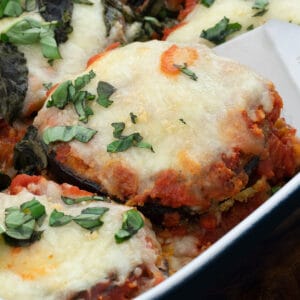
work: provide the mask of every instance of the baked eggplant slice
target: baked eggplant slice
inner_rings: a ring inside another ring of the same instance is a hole
[[[0,297],[6,299],[129,299],[164,280],[164,275],[159,269],[159,264],[161,260],[161,250],[149,223],[137,210],[113,203],[103,197],[99,197],[68,184],[59,185],[40,176],[17,175],[12,182],[8,193],[0,193],[0,222],[1,226],[0,241],[0,275],[2,286],[0,293]]]
[[[26,66],[28,70],[28,88],[22,83],[25,87],[21,94],[23,100],[18,102],[18,109],[14,110],[14,117],[27,117],[31,115],[41,108],[46,98],[47,89],[60,82],[66,77],[71,76],[83,71],[86,67],[87,62],[90,57],[103,50],[107,43],[106,36],[106,28],[104,22],[103,11],[101,0],[92,0],[85,4],[79,1],[76,3],[70,0],[57,1],[55,0],[44,1],[40,0],[35,9],[29,12],[24,9],[19,16],[4,17],[0,18],[0,28],[1,40],[5,42],[9,42],[18,47],[13,49],[16,57],[20,51],[24,55],[27,62]],[[11,113],[1,117],[11,120]],[[23,80],[23,76],[17,76],[18,80]],[[24,64],[19,64],[20,68]],[[23,104],[21,108],[19,104]],[[21,110],[21,114],[17,113]]]
[[[192,42],[199,41],[211,46],[221,43],[234,37],[264,24],[269,20],[276,19],[296,24],[300,24],[300,16],[296,12],[300,10],[300,4],[298,0],[290,0],[286,6],[286,2],[280,0],[264,1],[214,0],[216,1],[207,1],[200,3],[194,1],[182,15],[180,26],[174,27],[173,30],[169,30],[167,40],[174,42]]]
[[[194,44],[176,44],[159,40],[143,43],[135,43],[103,53],[94,62],[86,72],[61,84],[49,97],[46,104],[36,117],[34,124],[38,129],[40,137],[47,145],[57,164],[61,165],[61,171],[68,170],[68,174],[95,183],[107,194],[131,205],[141,206],[149,202],[172,208],[189,208],[195,212],[201,213],[208,210],[216,203],[222,202],[234,196],[264,176],[269,182],[275,184],[294,174],[299,165],[296,155],[296,145],[300,145],[295,136],[295,131],[279,118],[282,101],[272,84],[238,63],[217,56],[205,46]]]

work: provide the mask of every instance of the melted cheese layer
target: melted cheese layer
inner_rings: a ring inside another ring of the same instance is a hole
[[[248,0],[244,1],[238,0],[216,0],[211,7],[207,8],[203,5],[197,5],[193,11],[186,17],[184,21],[186,24],[170,34],[167,40],[175,42],[193,42],[200,41],[203,43],[210,44],[207,40],[199,38],[202,31],[214,26],[218,22],[225,16],[230,19],[230,23],[238,22],[242,25],[242,29],[228,37],[227,40],[242,33],[247,31],[247,29],[251,24],[255,27],[262,25],[267,21],[271,19],[277,19],[298,24],[300,24],[300,1],[296,0],[291,0],[287,1],[283,0],[275,0],[269,1],[269,5],[267,7],[267,12],[261,16],[253,17],[254,14],[258,12],[258,10],[252,8],[255,0]]]
[[[77,292],[88,289],[98,283],[109,281],[112,275],[117,278],[115,283],[122,284],[134,270],[143,264],[153,270],[157,269],[155,265],[159,252],[159,247],[156,243],[154,234],[146,224],[138,233],[122,244],[115,244],[114,235],[121,227],[123,213],[130,208],[124,206],[102,202],[95,202],[87,204],[71,206],[64,205],[58,198],[52,199],[46,196],[36,196],[25,190],[15,196],[0,193],[0,224],[4,223],[4,208],[19,205],[34,198],[40,201],[46,208],[47,216],[41,229],[44,230],[41,240],[27,247],[19,248],[14,248],[6,245],[0,236],[0,280],[1,284],[0,297],[7,300],[12,299],[38,299],[65,299]],[[74,216],[79,215],[81,210],[87,207],[97,207],[110,208],[102,218],[104,224],[98,229],[91,233],[73,222],[61,227],[49,227],[48,218],[53,209],[55,209]],[[55,185],[51,184],[51,189],[56,189]]]
[[[156,173],[163,170],[174,169],[186,176],[196,174],[220,157],[221,153],[230,154],[233,148],[237,147],[247,153],[258,153],[264,142],[250,133],[242,117],[243,110],[255,119],[255,111],[259,105],[267,112],[271,111],[273,104],[268,91],[269,84],[250,70],[233,61],[216,56],[213,52],[203,45],[177,44],[184,53],[196,52],[197,57],[189,67],[198,77],[197,82],[182,73],[168,75],[161,71],[161,56],[175,44],[168,42],[152,41],[145,43],[134,43],[114,50],[108,53],[90,67],[97,75],[86,88],[92,93],[97,95],[96,88],[99,80],[110,82],[117,90],[110,98],[114,103],[108,108],[102,107],[95,101],[90,104],[94,112],[86,126],[99,131],[88,144],[75,141],[69,143],[73,152],[94,170],[98,179],[109,193],[116,194],[112,184],[111,166],[117,163],[127,166],[136,173],[139,181],[138,193],[143,193],[152,188]],[[149,150],[133,147],[123,152],[109,154],[106,149],[108,144],[114,141],[112,122],[124,122],[126,126],[123,135],[139,132],[147,142],[153,146],[155,153]],[[43,107],[34,122],[41,132],[47,127],[51,126],[79,124],[78,117],[71,105],[62,110]],[[137,123],[133,124],[130,119],[130,112],[137,114]],[[186,48],[195,49],[190,51],[185,51]],[[186,124],[179,120],[184,119]]]
[[[25,100],[23,111],[24,115],[32,113],[32,110],[36,110],[45,97],[45,89],[42,83],[57,83],[84,70],[88,59],[95,54],[102,50],[106,45],[106,28],[104,23],[102,2],[99,0],[90,0],[94,5],[74,4],[72,16],[72,22],[73,32],[68,35],[68,39],[65,43],[60,44],[59,48],[62,58],[54,62],[53,66],[49,65],[48,60],[42,56],[40,45],[29,45],[19,46],[20,51],[23,52],[27,60],[27,65],[29,72],[29,85],[27,94]],[[39,13],[25,13],[17,18],[5,18],[0,21],[0,32],[4,31],[17,22],[24,18],[32,18],[39,21],[44,21]]]

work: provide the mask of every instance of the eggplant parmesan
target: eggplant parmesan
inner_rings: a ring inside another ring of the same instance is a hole
[[[300,2],[297,0],[284,1],[284,0],[259,1],[251,0],[246,1],[234,0],[224,0],[206,1],[202,0],[199,4],[193,1],[184,1],[184,8],[179,19],[180,23],[170,28],[166,29],[164,38],[173,42],[194,42],[199,41],[210,46],[224,42],[224,41],[264,24],[267,21],[271,19],[277,19],[298,24],[300,24]]]
[[[144,43],[135,43],[100,54],[85,72],[78,77],[63,83],[49,96],[47,102],[34,121],[41,137],[48,146],[49,155],[61,172],[89,184],[94,188],[131,205],[143,206],[148,203],[171,208],[187,208],[193,213],[202,213],[215,204],[234,196],[263,176],[274,183],[294,174],[297,165],[295,155],[295,131],[281,130],[276,127],[287,128],[278,121],[282,102],[272,83],[263,79],[247,68],[235,62],[217,56],[205,46],[194,44],[178,44],[160,41],[153,41]],[[76,87],[84,78],[89,78],[82,90]],[[80,94],[85,95],[79,102]]]
[[[59,185],[40,176],[18,175],[13,181],[7,193],[0,193],[0,229],[0,272],[1,284],[0,297],[6,299],[128,299],[157,284],[165,278],[158,267],[161,262],[161,253],[159,245],[148,221],[138,212],[134,209],[113,203],[102,197],[97,197],[90,193],[68,184]],[[125,238],[126,234],[120,234],[120,229],[124,227],[124,221],[129,226],[130,236]],[[132,229],[139,220],[141,226],[133,233]],[[34,226],[30,222],[35,222]]]
[[[106,45],[106,30],[103,17],[103,8],[100,0],[92,0],[84,3],[79,1],[73,4],[73,0],[56,1],[58,0],[41,1],[31,1],[34,5],[30,10],[25,8],[16,15],[13,11],[6,9],[8,15],[1,15],[2,8],[0,8],[0,28],[1,40],[0,45],[1,57],[4,55],[2,49],[3,43],[8,45],[11,49],[11,54],[8,59],[16,57],[19,52],[23,54],[26,60],[25,63],[19,64],[20,68],[24,65],[28,68],[28,73],[21,76],[11,70],[9,75],[6,79],[13,83],[16,80],[22,80],[26,82],[26,89],[23,89],[18,98],[14,99],[15,108],[14,115],[10,114],[10,120],[20,118],[20,106],[21,108],[21,116],[27,117],[38,110],[42,106],[45,99],[47,90],[53,85],[63,80],[68,77],[84,70],[89,57],[102,50]],[[7,72],[6,65],[1,64],[0,73]],[[1,109],[0,113],[1,117],[6,118],[6,110]],[[1,85],[6,84],[7,88],[7,83],[1,79]],[[17,89],[11,90],[16,94]],[[14,43],[17,47],[10,47]],[[1,106],[3,106],[3,100],[1,100]]]

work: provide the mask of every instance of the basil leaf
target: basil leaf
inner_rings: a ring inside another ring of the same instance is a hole
[[[253,17],[257,17],[262,16],[268,11],[268,9],[265,9],[261,10],[254,14]]]
[[[114,141],[107,146],[107,152],[113,152],[111,153],[121,152],[125,151],[131,147],[136,146],[137,146],[139,142],[143,139],[141,135],[138,133],[134,133],[128,136],[124,137],[121,138],[121,139]]]
[[[215,0],[202,0],[201,3],[203,5],[207,7],[209,7],[213,4]]]
[[[152,145],[146,142],[141,141],[141,143],[140,141],[137,145],[138,148],[143,148],[151,150],[154,154],[155,152],[152,146]]]
[[[102,106],[106,108],[110,106],[113,102],[114,101],[109,100],[110,96],[116,91],[116,88],[112,86],[112,85],[108,83],[103,81],[99,81],[98,84],[97,89],[98,97],[97,102]]]
[[[103,207],[91,207],[83,210],[79,216],[73,218],[74,223],[75,222],[82,227],[89,230],[93,230],[103,225],[103,220],[102,222],[101,217],[110,209]]]
[[[84,74],[84,75],[77,78],[75,80],[74,84],[76,91],[78,91],[80,90],[88,84],[96,75],[92,69],[88,74]]]
[[[89,5],[93,5],[93,2],[92,2],[88,0],[73,0],[74,3],[79,4]]]
[[[192,80],[197,81],[198,78],[196,74],[187,68],[187,64],[185,62],[184,65],[180,65],[174,64],[174,68],[175,66],[179,71],[188,76],[192,79]]]
[[[121,229],[115,234],[115,239],[117,243],[121,243],[127,240],[133,236],[135,234],[144,226],[144,222],[143,219],[140,214],[136,209],[130,209],[123,214],[123,220]]]
[[[46,26],[41,27],[40,38],[40,43],[42,51],[43,56],[52,60],[62,58],[59,51],[57,43],[55,39],[54,29],[55,27],[51,23],[48,25],[44,25]]]
[[[76,93],[74,99],[74,105],[77,115],[78,113],[79,119],[79,120],[83,122],[83,123],[87,123],[89,115],[93,115],[93,110],[88,106],[87,105],[87,100],[92,100],[94,99],[94,95],[92,95],[85,91],[80,91]]]
[[[47,58],[52,59],[56,59],[61,58],[56,41],[54,38],[54,28],[56,27],[56,23],[42,23],[33,19],[25,18],[14,24],[3,34],[1,36],[2,41],[8,41],[14,44],[18,44],[25,45],[31,44],[40,43],[43,55]]]
[[[8,188],[11,182],[11,180],[9,176],[1,172],[0,173],[0,191],[1,191],[7,188],[7,186]]]
[[[69,80],[60,84],[55,90],[52,94],[50,99],[47,103],[47,107],[51,107],[54,106],[60,109],[62,109],[68,104],[69,100],[68,94],[69,86],[72,84],[70,80]]]
[[[248,31],[253,30],[254,29],[254,25],[253,24],[249,25],[246,29]]]
[[[220,44],[224,42],[226,39],[226,37],[235,32],[240,30],[243,27],[238,23],[229,23],[229,19],[225,17],[220,21],[213,27],[206,30],[203,30],[200,36],[201,37],[210,41],[216,44]]]
[[[109,202],[109,199],[105,197],[101,196],[90,196],[75,198],[73,198],[61,196],[62,201],[67,205],[72,205],[87,201],[102,201]]]
[[[41,204],[38,200],[34,199],[33,200],[25,202],[20,206],[21,211],[26,214],[29,214],[36,220],[43,216],[46,213],[45,206]]]
[[[6,227],[9,228],[13,229],[17,228],[21,226],[27,222],[33,220],[34,222],[34,219],[29,215],[22,212],[18,209],[18,210],[11,211],[7,213],[7,211],[6,210],[5,223]]]
[[[51,127],[46,129],[43,134],[43,140],[47,145],[50,143],[60,141],[64,142],[68,142],[75,139],[81,142],[86,143],[92,139],[93,137],[97,132],[97,131],[92,129],[77,125],[78,126],[61,126]]]
[[[21,15],[23,11],[20,1],[21,0],[12,0],[8,1],[3,1],[7,3],[4,9],[3,14],[4,15],[10,17],[17,17]]]
[[[65,225],[71,222],[73,218],[72,216],[66,215],[62,212],[60,212],[55,209],[54,209],[51,214],[49,218],[49,226],[53,227],[57,227]]]
[[[179,121],[186,125],[187,124],[183,118],[180,118]]]
[[[130,112],[131,123],[132,122],[134,124],[136,124],[137,120],[137,115],[133,114],[135,113]]]
[[[3,235],[4,240],[6,243],[7,244],[14,247],[22,247],[29,246],[33,243],[41,239],[43,232],[44,231],[33,231],[33,232],[29,239],[19,239],[13,238],[9,236],[5,233]]]
[[[261,10],[265,9],[268,5],[269,4],[269,0],[255,0],[255,2],[253,6],[252,5],[252,9],[257,9]]]
[[[125,123],[121,122],[114,122],[116,123],[112,123],[111,126],[114,128],[113,135],[115,138],[120,138],[122,133],[125,128]]]
[[[262,16],[268,11],[267,6],[269,5],[269,1],[267,0],[256,0],[253,6],[252,5],[252,9],[255,9],[259,11],[252,16],[254,17]]]
[[[6,225],[7,227],[5,234],[10,237],[19,240],[25,240],[30,239],[34,231],[35,225],[36,224],[35,220],[31,219],[30,221],[24,222],[20,225],[18,227],[10,226]]]
[[[26,0],[25,3],[25,10],[28,11],[32,11],[36,9],[37,7],[37,5],[36,0]]]

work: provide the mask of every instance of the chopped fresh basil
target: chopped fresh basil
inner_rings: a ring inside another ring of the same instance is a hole
[[[130,112],[130,118],[132,123],[135,124],[137,123],[137,115],[133,114],[135,113]]]
[[[11,178],[7,175],[3,173],[0,170],[0,191],[1,191],[7,188],[7,186],[8,188],[11,182]]]
[[[271,188],[271,193],[272,195],[276,193],[277,191],[281,189],[281,186],[275,186]]]
[[[3,236],[5,241],[11,245],[18,246],[25,246],[30,244],[40,239],[42,232],[36,230],[37,226],[41,226],[43,220],[46,215],[45,207],[36,199],[31,199],[33,200],[25,202],[19,207],[12,207],[5,209],[5,228],[1,227],[1,233]]]
[[[112,86],[112,85],[108,83],[103,81],[99,81],[98,84],[97,90],[98,96],[97,102],[102,106],[106,108],[110,106],[113,102],[114,101],[109,100],[110,96],[116,91],[116,88]]]
[[[13,44],[22,45],[26,45],[31,44],[40,43],[43,56],[52,60],[61,58],[56,41],[54,37],[54,30],[57,24],[54,22],[46,22],[42,23],[33,19],[25,18],[14,24],[5,32],[1,34],[1,40],[5,42],[10,42]]]
[[[84,75],[79,77],[75,79],[74,86],[76,90],[77,91],[78,91],[85,87],[96,75],[92,69],[88,74],[84,74]]]
[[[109,209],[110,208],[102,207],[90,207],[81,211],[81,214],[78,216],[73,218],[74,223],[75,222],[82,227],[91,231],[103,225],[103,220],[102,222],[101,218]]]
[[[69,92],[69,86],[71,85],[71,81],[69,80],[60,84],[51,95],[51,99],[47,102],[47,107],[51,107],[54,106],[60,109],[62,109],[67,105],[69,101],[69,96],[68,98]]]
[[[81,142],[85,143],[89,142],[92,138],[97,132],[97,131],[92,129],[77,125],[78,126],[61,126],[51,127],[46,129],[43,134],[43,141],[47,144],[54,142],[60,141],[64,142],[68,142],[75,139]]]
[[[79,117],[79,120],[83,122],[83,123],[87,123],[88,121],[88,117],[91,115],[93,115],[93,110],[87,105],[87,101],[90,101],[95,99],[95,96],[91,94],[86,91],[80,91],[75,94],[73,102],[74,102],[74,107]]]
[[[134,133],[127,136],[122,136],[122,133],[125,128],[125,123],[121,122],[117,122],[119,123],[114,123],[110,124],[114,127],[113,136],[118,139],[114,141],[107,146],[107,152],[115,153],[117,152],[121,152],[125,151],[131,147],[135,147],[148,149],[154,152],[153,148],[149,143],[143,142],[142,143],[143,138],[138,132]]]
[[[262,16],[268,11],[267,7],[269,4],[269,0],[255,0],[255,2],[253,6],[252,5],[252,9],[258,10],[259,11],[252,16],[254,17]]]
[[[79,4],[89,5],[93,5],[93,2],[92,2],[88,0],[72,0],[74,3]]]
[[[93,115],[93,110],[87,105],[87,101],[95,100],[96,96],[86,91],[80,90],[85,87],[96,75],[92,69],[88,74],[85,74],[75,79],[74,84],[69,80],[60,84],[51,96],[50,100],[47,103],[47,107],[51,107],[54,106],[62,110],[68,103],[73,103],[75,110],[79,117],[79,120],[83,122],[83,123],[87,123],[89,115]]]
[[[229,19],[225,17],[223,19],[218,22],[215,26],[210,28],[206,30],[203,30],[200,36],[201,37],[210,41],[216,44],[220,44],[226,41],[226,37],[235,32],[240,30],[243,27],[238,23],[229,23]]]
[[[23,11],[23,9],[21,5],[20,0],[2,0],[0,4],[0,18],[4,16],[11,17],[17,17],[21,15]]]
[[[187,124],[183,118],[180,118],[179,121],[186,125]]]
[[[32,11],[36,9],[37,7],[37,5],[36,0],[25,0],[25,10],[28,11]]]
[[[63,202],[67,205],[72,205],[87,201],[102,201],[107,202],[111,201],[106,197],[100,196],[88,196],[76,198],[64,197],[63,195],[61,198]]]
[[[136,146],[136,147],[141,148],[147,149],[151,150],[151,152],[155,153],[155,152],[152,145],[146,142],[140,141]]]
[[[62,212],[60,212],[55,209],[54,209],[51,214],[49,218],[49,226],[54,227],[62,226],[67,224],[71,222],[73,218],[72,216],[66,215]]]
[[[121,243],[127,240],[133,236],[135,234],[144,226],[144,222],[143,219],[140,214],[136,209],[130,209],[123,214],[123,220],[121,229],[115,234],[115,239],[117,243]]]
[[[122,133],[125,128],[125,123],[123,122],[116,122],[111,124],[111,126],[114,128],[113,135],[115,138],[121,138]]]
[[[174,64],[174,68],[175,66],[179,71],[188,76],[192,79],[192,80],[197,81],[198,78],[196,74],[187,68],[187,64],[185,62],[184,65],[180,65]]]
[[[248,31],[253,30],[254,29],[254,25],[253,24],[249,25],[246,29]]]
[[[38,200],[35,199],[31,199],[33,200],[23,203],[20,207],[21,211],[28,215],[29,214],[36,220],[43,216],[46,212],[45,210],[45,206],[41,204]]]
[[[5,232],[5,228],[0,224],[0,235]]]
[[[209,7],[216,1],[214,0],[202,0],[201,3],[203,5],[207,7]]]

